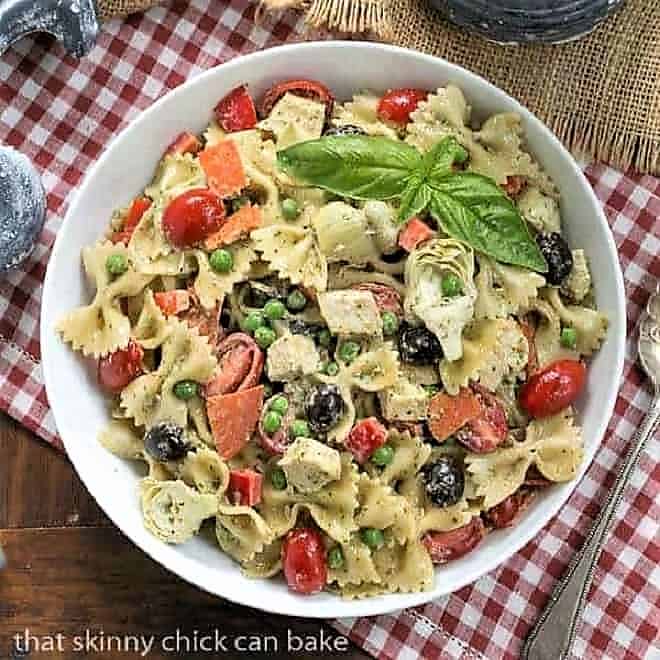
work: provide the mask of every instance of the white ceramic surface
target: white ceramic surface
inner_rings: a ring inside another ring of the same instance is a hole
[[[87,175],[70,208],[57,237],[46,277],[42,309],[41,340],[44,373],[50,404],[67,451],[85,485],[114,523],[136,544],[165,567],[203,589],[236,602],[269,611],[307,617],[345,617],[376,614],[416,605],[456,590],[495,568],[529,541],[551,519],[572,492],[578,481],[550,488],[540,496],[515,528],[491,533],[479,547],[465,557],[437,569],[435,588],[428,592],[346,601],[327,593],[308,598],[289,592],[282,580],[253,580],[243,577],[238,567],[205,535],[179,547],[163,544],[144,530],[136,490],[141,471],[137,464],[114,457],[97,443],[97,434],[108,420],[108,411],[89,364],[62,342],[54,332],[55,322],[66,312],[90,299],[81,269],[80,249],[102,235],[114,208],[128,203],[149,181],[164,149],[181,130],[200,131],[208,124],[216,101],[237,84],[247,82],[256,98],[275,80],[306,77],[320,79],[343,100],[357,90],[409,86],[432,89],[452,81],[461,87],[479,118],[502,110],[521,113],[530,148],[561,190],[563,222],[571,244],[585,248],[593,271],[597,304],[611,319],[607,341],[590,365],[587,391],[578,407],[587,451],[580,478],[592,460],[613,409],[622,370],[625,332],[625,295],[615,246],[602,211],[585,177],[567,151],[538,119],[501,91],[474,74],[442,60],[403,49],[359,42],[321,42],[281,47],[242,57],[203,73],[174,90],[146,110],[115,139]]]

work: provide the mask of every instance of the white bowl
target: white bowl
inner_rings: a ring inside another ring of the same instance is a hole
[[[623,365],[625,330],[624,288],[615,246],[599,202],[571,155],[537,118],[500,90],[474,74],[443,60],[399,48],[361,42],[319,42],[280,47],[239,58],[207,71],[169,93],[144,112],[116,138],[87,175],[70,208],[57,237],[46,276],[42,308],[41,337],[44,374],[49,400],[66,450],[85,485],[114,523],[146,553],[176,574],[207,591],[242,604],[269,611],[305,617],[347,617],[378,614],[420,604],[457,590],[495,568],[528,542],[554,516],[576,486],[578,480],[551,488],[542,494],[514,528],[491,533],[477,549],[460,559],[437,569],[435,588],[430,592],[385,596],[349,602],[327,593],[305,598],[288,591],[282,580],[254,580],[244,577],[237,566],[208,537],[200,536],[181,546],[171,546],[157,540],[144,528],[136,490],[140,472],[134,463],[114,457],[97,442],[97,435],[108,419],[108,408],[88,364],[59,339],[54,330],[55,322],[71,309],[90,300],[80,265],[81,248],[102,236],[114,208],[128,203],[149,181],[164,149],[181,130],[202,131],[209,122],[217,100],[239,83],[247,82],[257,98],[274,81],[291,78],[316,78],[328,85],[342,99],[365,87],[377,90],[405,86],[433,89],[452,81],[463,90],[479,119],[495,112],[516,111],[522,116],[529,147],[561,191],[564,226],[571,244],[585,249],[592,268],[597,304],[611,319],[607,339],[590,366],[587,392],[578,406],[586,450],[580,478],[596,453],[613,408]]]

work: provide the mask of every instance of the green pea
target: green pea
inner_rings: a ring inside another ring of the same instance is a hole
[[[282,201],[281,206],[282,214],[285,220],[292,221],[296,219],[299,215],[300,211],[298,203],[294,199],[290,198],[286,198]]]
[[[359,355],[361,348],[356,342],[350,341],[342,343],[338,350],[338,355],[340,359],[344,362],[349,363],[353,361]]]
[[[176,383],[173,388],[173,391],[176,397],[183,400],[189,400],[196,396],[198,392],[198,386],[197,382],[190,380],[184,380]]]
[[[256,329],[254,333],[254,337],[256,342],[261,348],[266,349],[278,338],[274,330],[270,328],[265,326],[261,326]]]
[[[323,372],[330,376],[336,376],[339,371],[339,365],[335,362],[328,362],[323,365]]]
[[[310,437],[310,429],[309,425],[307,421],[300,419],[298,419],[293,421],[290,427],[290,434],[292,438],[303,437]]]
[[[323,328],[318,334],[318,342],[321,346],[326,348],[330,346],[332,340],[332,336],[330,332],[327,328]]]
[[[360,532],[361,539],[367,546],[373,550],[378,549],[383,546],[385,541],[383,533],[381,530],[374,528],[363,528]]]
[[[328,567],[335,570],[341,568],[344,563],[344,559],[343,552],[340,545],[333,546],[328,552],[327,559]]]
[[[114,277],[120,276],[128,270],[128,263],[126,257],[121,254],[112,254],[106,258],[106,268],[109,274]]]
[[[394,457],[394,450],[391,445],[385,444],[374,451],[371,457],[371,462],[375,465],[379,467],[384,467],[390,464]]]
[[[440,389],[441,388],[437,385],[430,384],[432,385],[424,385],[422,386],[425,391],[426,391],[427,395],[431,397],[438,393]]]
[[[286,309],[284,305],[281,301],[274,299],[270,299],[265,305],[263,310],[266,317],[270,320],[278,320],[283,318],[286,312]]]
[[[448,297],[455,297],[461,294],[463,289],[463,285],[461,279],[455,275],[447,272],[441,279],[441,288],[443,296]]]
[[[399,325],[398,317],[392,312],[384,311],[381,316],[383,327],[383,331],[384,335],[389,336],[393,335],[397,332]]]
[[[281,428],[282,422],[282,416],[276,411],[271,410],[265,414],[263,418],[262,424],[264,431],[270,435],[276,432]]]
[[[237,212],[237,211],[251,202],[247,196],[241,196],[231,200],[231,208],[233,213]]]
[[[307,302],[307,298],[299,289],[295,289],[288,294],[286,301],[286,305],[289,310],[294,311],[299,311],[305,308]]]
[[[274,468],[270,474],[270,478],[272,486],[277,490],[284,490],[287,486],[287,481],[286,476],[284,472],[281,468]]]
[[[287,399],[283,396],[278,396],[272,400],[269,406],[269,409],[281,415],[284,415],[288,409],[289,404]]]
[[[569,349],[573,349],[576,347],[577,339],[577,334],[575,329],[570,327],[566,327],[561,330],[560,341],[562,346]]]
[[[213,270],[220,273],[226,273],[231,271],[233,267],[233,258],[232,253],[228,250],[221,248],[213,251],[209,258],[209,262]]]
[[[255,312],[250,312],[244,320],[243,325],[244,330],[250,333],[254,333],[259,327],[265,326],[266,322],[263,313],[258,311],[253,311]]]

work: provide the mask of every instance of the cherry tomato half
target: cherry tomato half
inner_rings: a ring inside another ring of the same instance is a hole
[[[131,340],[126,348],[117,350],[110,354],[98,360],[97,378],[101,386],[108,391],[114,393],[118,393],[131,382],[142,373],[142,361],[144,353],[141,346],[135,342]]]
[[[405,124],[410,120],[410,115],[416,108],[420,101],[424,100],[428,97],[428,92],[422,90],[410,88],[402,88],[388,91],[380,100],[377,110],[377,114],[381,119],[394,122],[400,124]]]
[[[573,403],[583,390],[586,380],[586,366],[581,362],[573,360],[559,360],[536,372],[521,388],[519,398],[522,407],[534,418],[546,417],[557,413]]]
[[[200,188],[187,191],[171,200],[165,209],[162,221],[163,230],[168,241],[174,246],[180,248],[189,247],[201,242],[209,235],[219,229],[225,217],[224,205],[220,197],[208,189]]]
[[[216,120],[223,130],[230,132],[245,130],[253,128],[256,124],[257,120],[256,110],[252,99],[247,90],[246,84],[235,88],[222,99],[217,104],[214,109]]]
[[[326,118],[330,118],[334,102],[334,96],[330,90],[324,85],[318,81],[303,79],[297,79],[295,80],[283,81],[272,86],[264,95],[260,102],[259,106],[260,114],[265,117],[270,113],[277,102],[287,93],[289,93],[306,98],[310,98],[326,105]]]
[[[310,528],[299,528],[289,532],[284,542],[282,551],[283,565],[283,570],[288,587],[293,591],[304,594],[310,594],[320,592],[327,582],[327,573],[326,550],[321,535],[317,530]]]

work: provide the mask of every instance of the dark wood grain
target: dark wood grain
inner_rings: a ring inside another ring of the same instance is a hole
[[[369,657],[348,641],[346,650],[326,652],[288,650],[289,639],[318,644],[322,637],[340,639],[338,633],[321,621],[277,616],[242,607],[209,595],[173,576],[135,547],[112,526],[87,493],[67,460],[6,418],[0,416],[0,542],[7,556],[7,566],[0,573],[0,660],[25,656],[12,652],[13,636],[28,629],[43,645],[40,653],[33,638],[29,658],[95,658],[110,660],[141,657],[139,653],[116,651],[117,639],[126,645],[129,636],[155,637],[149,659],[172,658],[309,658],[322,657],[355,660]],[[193,648],[187,652],[183,640],[178,653],[163,651],[162,640],[178,631],[192,643],[204,635],[224,635],[224,646],[232,650],[217,653]],[[241,635],[268,639],[269,653],[239,652],[231,647]],[[105,634],[96,638],[97,652],[73,652],[77,637],[89,630],[91,635]],[[59,632],[63,653],[42,649],[50,642],[56,645]]]

